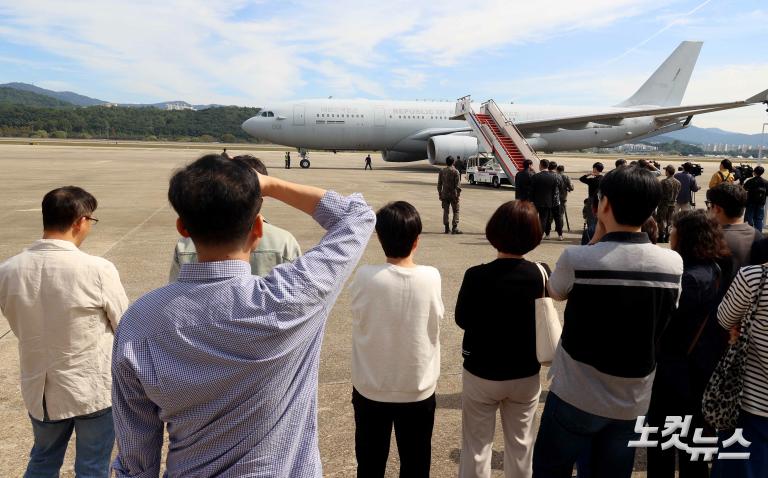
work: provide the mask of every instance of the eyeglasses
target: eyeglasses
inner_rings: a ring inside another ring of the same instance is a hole
[[[99,219],[93,217],[87,216],[82,216],[86,219],[93,222],[95,224],[99,222]]]

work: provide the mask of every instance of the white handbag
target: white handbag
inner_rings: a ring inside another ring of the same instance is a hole
[[[549,366],[553,361],[556,349],[562,333],[562,326],[552,298],[546,296],[547,273],[540,263],[536,263],[541,273],[543,282],[544,290],[541,298],[535,299],[536,355],[540,364]]]

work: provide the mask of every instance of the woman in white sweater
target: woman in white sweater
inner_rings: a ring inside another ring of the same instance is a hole
[[[731,285],[718,310],[718,320],[721,326],[734,331],[738,329],[742,320],[748,315],[755,300],[760,297],[752,324],[741,398],[741,411],[737,427],[743,430],[742,436],[749,444],[736,442],[727,447],[734,434],[732,430],[720,435],[720,459],[724,453],[749,453],[749,459],[715,460],[712,471],[712,478],[762,478],[768,476],[768,282],[767,280],[761,295],[758,290],[762,275],[766,272],[766,266],[749,266],[741,269]]]
[[[355,449],[358,466],[357,477],[384,477],[393,426],[400,458],[400,476],[428,478],[431,461],[431,440],[436,405],[435,390],[440,371],[439,324],[445,314],[441,294],[441,276],[435,267],[417,265],[413,259],[422,227],[418,211],[407,202],[399,201],[385,205],[377,214],[376,232],[386,256],[386,264],[361,266],[350,284],[353,334],[352,368],[353,404],[356,424]]]

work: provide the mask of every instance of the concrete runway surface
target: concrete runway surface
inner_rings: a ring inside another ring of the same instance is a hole
[[[166,283],[174,244],[177,238],[174,225],[176,216],[166,200],[168,180],[173,170],[211,150],[152,147],[105,147],[1,144],[0,153],[0,262],[15,254],[40,237],[42,226],[39,202],[47,191],[63,185],[79,185],[95,195],[100,204],[95,214],[100,220],[83,246],[85,252],[106,257],[116,265],[130,300]],[[453,310],[463,274],[468,267],[495,259],[495,252],[484,237],[485,223],[498,205],[515,197],[509,186],[497,190],[484,186],[463,185],[460,226],[464,235],[442,235],[442,211],[436,193],[437,169],[425,163],[385,163],[374,154],[373,171],[363,171],[365,153],[311,153],[312,169],[283,169],[283,150],[230,145],[229,154],[253,153],[262,159],[275,177],[336,190],[345,194],[361,191],[374,210],[392,200],[406,200],[417,206],[425,228],[416,257],[418,263],[436,266],[441,272],[446,315],[441,329],[442,369],[437,391],[438,406],[432,444],[432,477],[456,476],[458,467],[461,427],[461,331],[454,323]],[[330,314],[322,351],[319,379],[319,442],[325,476],[355,476],[354,431],[350,381],[351,337],[349,295],[344,291]],[[0,367],[0,469],[1,477],[14,477],[23,475],[32,441],[31,426],[20,395],[17,342],[4,317],[0,322]],[[569,196],[568,209],[572,232],[565,234],[566,242],[546,241],[526,257],[553,265],[565,247],[578,244],[582,229],[581,206],[587,187],[574,179],[591,170],[591,163],[601,159],[610,171],[616,156],[557,155],[552,158],[565,166],[577,189]],[[309,217],[271,199],[266,201],[262,212],[274,224],[292,231],[305,251],[322,237],[322,229]],[[502,476],[503,441],[498,420],[493,455],[493,476]],[[383,263],[385,258],[377,241],[371,240],[361,263]],[[74,443],[70,445],[61,476],[73,476]],[[387,476],[398,476],[396,445],[393,439]],[[715,162],[707,162],[700,183],[705,183],[717,167]],[[541,373],[543,389],[536,428],[548,386],[545,367]],[[644,476],[644,452],[639,452],[636,462],[636,476]],[[661,165],[682,163],[681,158],[670,158]],[[478,297],[478,300],[506,300],[501,297]],[[698,198],[703,207],[703,193]]]

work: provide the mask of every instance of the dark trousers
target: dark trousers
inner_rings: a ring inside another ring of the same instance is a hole
[[[722,432],[719,437],[719,448],[721,453],[739,453],[750,452],[749,460],[733,460],[714,459],[711,478],[763,478],[768,476],[768,418],[752,414],[741,410],[737,427],[743,429],[743,438],[752,443],[747,448],[737,442],[727,448],[722,448],[723,441],[732,437],[734,431]]]
[[[745,211],[745,221],[756,229],[761,232],[764,226],[764,206],[759,205],[747,204]]]
[[[562,235],[563,229],[563,224],[562,217],[559,206],[551,207],[541,206],[537,206],[537,208],[542,229],[545,235],[549,235],[551,231],[551,224],[554,219],[556,231],[558,235]]]
[[[368,161],[366,161],[364,169],[365,170],[369,169],[372,170],[372,163]]]
[[[384,477],[389,450],[393,425],[400,459],[400,477],[429,477],[431,460],[431,439],[433,430],[436,401],[434,394],[423,401],[407,403],[394,403],[373,401],[364,397],[353,388],[352,402],[355,416],[355,452],[358,465],[357,476],[368,478]]]
[[[563,235],[563,212],[562,207],[558,205],[550,209],[550,219],[545,230],[545,234],[549,234],[551,230],[551,222],[554,221],[555,225],[555,229],[559,237]]]
[[[714,436],[714,431],[709,429],[701,413],[701,405],[703,390],[693,384],[686,358],[660,360],[658,362],[647,419],[649,425],[663,430],[666,416],[684,416],[689,415],[693,416],[688,436],[679,438],[681,442],[697,447],[692,441],[694,430],[702,427],[705,431],[704,436]],[[677,457],[679,469],[679,478],[707,478],[709,475],[707,463],[702,460],[690,462],[690,454],[673,447],[662,452],[661,446],[647,448],[647,478],[675,478],[675,461]]]
[[[533,454],[533,478],[570,478],[575,463],[589,451],[591,455],[590,462],[590,476],[596,478],[630,478],[633,469],[635,449],[627,446],[629,441],[637,439],[638,435],[634,433],[635,420],[618,420],[601,417],[581,410],[560,399],[555,393],[550,392],[547,397]]]

